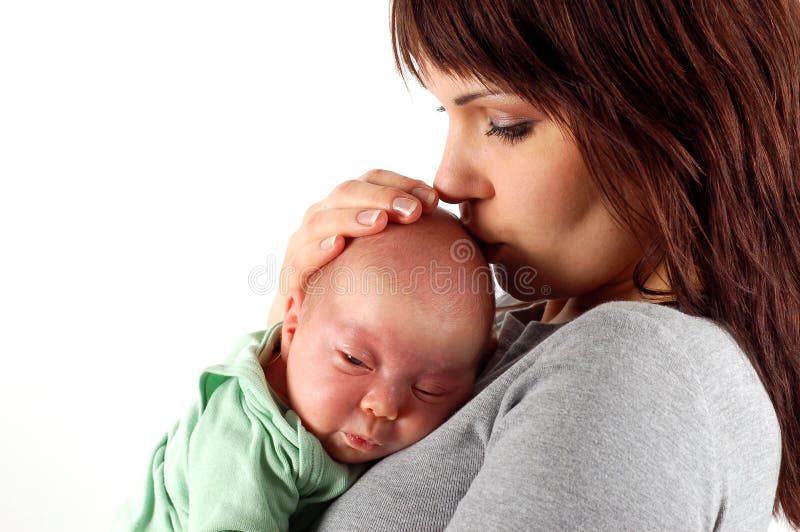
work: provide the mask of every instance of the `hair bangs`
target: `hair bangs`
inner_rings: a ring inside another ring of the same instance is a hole
[[[391,12],[391,24],[392,45],[396,68],[405,81],[410,75],[424,87],[430,69],[434,68],[450,76],[477,81],[487,88],[515,94],[535,105],[549,117],[566,124],[566,117],[561,116],[560,93],[556,86],[557,75],[544,59],[540,59],[515,25],[515,18],[501,5],[480,1],[455,1],[393,0]],[[547,54],[551,46],[537,46],[538,50]],[[506,28],[505,32],[498,32],[496,28]]]

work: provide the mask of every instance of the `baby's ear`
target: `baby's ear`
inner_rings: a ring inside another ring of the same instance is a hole
[[[301,289],[293,288],[287,296],[287,304],[283,319],[281,334],[281,348],[282,356],[286,355],[291,347],[294,337],[302,312],[303,302],[305,295]]]

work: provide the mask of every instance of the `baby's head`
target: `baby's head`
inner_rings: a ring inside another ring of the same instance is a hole
[[[321,270],[305,292],[291,293],[282,329],[281,359],[286,364],[285,391],[292,408],[333,458],[347,463],[364,462],[380,458],[418,441],[447,419],[471,394],[475,376],[488,347],[494,311],[492,276],[482,255],[455,217],[440,210],[408,226],[391,224],[380,234],[351,240],[341,255]]]

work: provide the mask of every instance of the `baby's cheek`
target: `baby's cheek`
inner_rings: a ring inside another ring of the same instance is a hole
[[[351,388],[342,383],[327,379],[316,379],[307,381],[301,386],[304,391],[298,399],[298,403],[302,406],[302,412],[298,412],[305,425],[313,427],[312,432],[316,431],[321,434],[327,434],[341,430],[345,421],[357,402]]]
[[[401,421],[398,428],[401,432],[406,446],[411,444],[423,438],[438,427],[447,418],[437,408],[432,405],[422,407],[413,415]]]

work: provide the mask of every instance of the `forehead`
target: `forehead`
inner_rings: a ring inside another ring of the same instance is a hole
[[[395,357],[411,360],[419,359],[429,367],[460,366],[471,363],[480,346],[480,314],[465,308],[463,303],[439,308],[435,306],[422,304],[418,296],[397,294],[393,295],[376,295],[345,294],[328,296],[321,304],[315,321],[321,332],[342,342],[351,342],[379,357]]]
[[[473,78],[466,78],[454,77],[441,72],[437,72],[423,82],[424,87],[433,95],[439,98],[441,102],[451,110],[453,106],[457,107],[464,106],[476,100],[482,105],[494,105],[512,106],[531,109],[536,106],[518,94],[505,90],[496,85],[489,83],[485,83]]]
[[[443,91],[449,92],[468,91],[482,91],[499,92],[498,88],[489,84],[484,84],[477,79],[472,77],[463,77],[450,74],[436,68],[426,65],[425,69],[421,72],[420,81],[424,88],[432,92]]]

